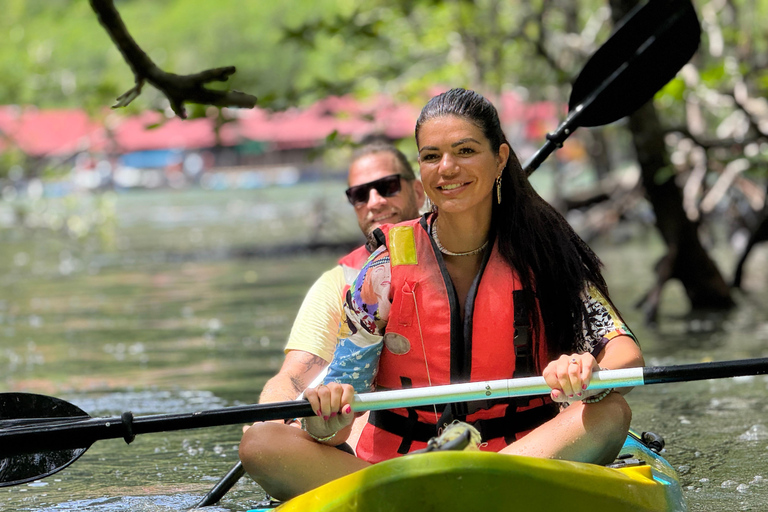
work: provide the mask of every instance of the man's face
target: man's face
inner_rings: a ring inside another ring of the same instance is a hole
[[[366,235],[381,225],[389,223],[393,224],[419,217],[419,209],[424,202],[424,194],[422,185],[419,180],[410,181],[400,178],[401,191],[387,198],[381,194],[373,187],[368,193],[367,201],[355,203],[354,207],[360,228]],[[381,152],[366,155],[352,162],[349,169],[348,183],[350,187],[362,185],[399,173],[399,169],[394,155],[388,152]]]

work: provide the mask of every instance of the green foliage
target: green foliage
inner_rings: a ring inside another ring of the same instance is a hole
[[[17,169],[16,173],[21,173],[26,159],[25,155],[21,151],[12,147],[0,152],[0,179],[13,177],[13,173],[12,169]],[[20,174],[17,178],[23,177]]]
[[[699,69],[699,73],[702,83],[711,87],[717,87],[722,81],[726,79],[728,75],[724,61],[720,60]]]
[[[669,104],[674,101],[680,101],[684,99],[684,95],[687,89],[685,83],[681,78],[678,77],[673,79],[660,90],[656,93],[655,98],[658,100],[664,101]]]
[[[542,32],[536,21],[543,2],[509,2],[498,0],[442,2],[431,0],[292,0],[288,2],[197,1],[181,0],[122,0],[116,4],[133,38],[161,68],[181,75],[224,65],[235,65],[239,71],[224,86],[258,95],[262,106],[281,108],[308,103],[329,94],[385,92],[403,98],[421,98],[437,84],[461,85],[497,91],[510,86],[529,87],[534,95],[549,95],[541,83],[560,83],[582,63],[576,53],[565,71],[554,69],[537,55],[538,50],[531,40]],[[133,75],[85,0],[6,0],[6,14],[0,21],[0,32],[8,35],[11,44],[0,47],[0,104],[33,103],[43,107],[82,106],[94,111],[109,104],[133,85]],[[583,1],[589,9],[556,9],[557,5],[569,5],[570,1],[560,0],[542,14],[550,33],[587,23],[599,0]],[[148,86],[137,101],[136,109],[164,107],[163,96]],[[578,21],[568,18],[570,12],[580,13]]]
[[[99,26],[87,0],[59,0],[55,1],[35,0],[7,0],[4,4],[8,10],[0,20],[0,33],[7,34],[10,44],[4,44],[0,49],[0,74],[3,78],[0,87],[0,103],[31,103],[45,105],[59,105],[70,104],[77,96],[86,97],[77,93],[89,91],[97,86],[101,80],[99,75],[93,72],[94,68],[102,68],[106,60],[104,49],[109,45],[109,38]]]
[[[304,0],[285,3],[277,2],[200,1],[192,3],[186,0],[134,0],[118,2],[117,6],[133,38],[159,66],[168,71],[181,74],[197,72],[208,68],[234,64],[239,70],[227,86],[264,96],[280,97],[282,92],[291,90],[322,64],[308,63],[304,51],[297,51],[297,45],[284,43],[283,27],[289,19],[296,25],[308,19],[320,19],[328,12],[340,13],[340,2]],[[6,35],[11,44],[3,44],[0,52],[0,104],[36,104],[42,107],[82,106],[95,110],[114,103],[115,98],[134,85],[133,75],[85,0],[5,0],[5,15],[0,20],[0,34]],[[139,108],[157,108],[163,105],[162,95],[148,86],[137,103]],[[330,68],[326,74],[329,81],[334,77]]]
[[[571,82],[591,53],[610,35],[609,7],[605,0],[537,0],[527,1],[489,0],[291,0],[284,2],[225,0],[121,0],[116,5],[135,40],[161,68],[181,75],[226,65],[235,65],[238,71],[224,86],[258,95],[260,107],[279,109],[305,105],[330,94],[354,94],[363,97],[379,93],[421,104],[439,87],[466,86],[492,94],[514,88],[533,100],[567,101]],[[33,103],[43,107],[74,106],[100,112],[133,85],[133,75],[85,0],[5,0],[0,30],[10,44],[0,46],[0,104]],[[727,3],[704,0],[695,3],[704,27],[701,49],[693,61],[699,81],[693,85],[679,76],[655,96],[662,118],[671,125],[685,124],[684,100],[707,89],[726,94],[738,78],[745,77],[751,96],[765,96],[768,89],[765,55],[768,51],[768,37],[761,21],[768,17],[768,0],[733,0]],[[127,111],[165,108],[167,101],[149,85]],[[704,108],[704,115],[715,126],[731,113],[727,108]],[[189,106],[191,116],[206,115],[204,106]]]

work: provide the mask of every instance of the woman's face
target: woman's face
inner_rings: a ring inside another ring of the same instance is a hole
[[[464,212],[477,208],[490,208],[492,204],[495,180],[506,164],[509,154],[509,148],[505,143],[500,146],[498,154],[493,151],[488,140],[478,126],[460,117],[449,115],[428,120],[421,125],[419,132],[419,162],[422,181],[427,194],[441,212],[455,213]]]

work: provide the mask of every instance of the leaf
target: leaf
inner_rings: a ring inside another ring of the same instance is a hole
[[[725,79],[727,75],[725,65],[725,64],[722,60],[714,63],[700,70],[699,73],[700,78],[703,84],[711,88],[717,88]]]
[[[675,100],[682,101],[687,88],[684,80],[679,77],[675,77],[657,92],[655,96],[657,98],[666,97],[670,97]]]

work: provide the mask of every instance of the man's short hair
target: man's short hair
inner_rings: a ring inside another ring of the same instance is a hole
[[[403,153],[397,148],[391,144],[379,142],[375,142],[363,146],[357,149],[352,155],[351,162],[354,162],[367,155],[386,152],[392,154],[395,158],[401,177],[409,181],[414,181],[416,177],[411,164]]]

